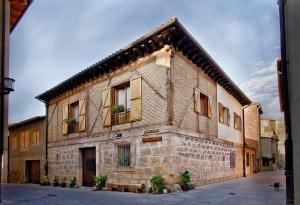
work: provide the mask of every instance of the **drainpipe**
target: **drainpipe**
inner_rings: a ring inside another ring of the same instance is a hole
[[[245,109],[249,106],[251,105],[249,103],[247,106],[246,104],[243,108],[242,106],[243,113],[242,111],[243,117],[242,115],[243,119],[243,177],[246,177],[246,158],[245,160],[246,152],[246,146],[245,131]]]
[[[288,87],[288,83],[287,62],[288,64],[286,53],[286,41],[285,18],[286,20],[285,13],[285,0],[278,0],[279,8],[280,30],[281,53],[282,80],[282,91],[284,103],[284,113],[285,123],[286,135],[285,146],[286,154],[285,158],[286,164],[285,172],[286,180],[286,204],[294,204],[294,188],[293,165],[293,145],[291,128],[290,119],[290,109],[289,104]]]
[[[46,137],[45,142],[45,156],[46,154],[45,158],[46,162],[45,163],[45,175],[48,176],[48,107],[49,107],[48,103],[45,103],[46,109],[46,132],[45,139]]]

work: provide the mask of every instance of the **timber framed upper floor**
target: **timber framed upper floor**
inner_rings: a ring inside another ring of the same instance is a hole
[[[172,125],[176,127],[214,137],[218,136],[218,127],[221,122],[224,130],[232,129],[236,138],[235,142],[242,143],[242,125],[241,118],[243,106],[252,103],[249,99],[185,29],[176,18],[174,18],[131,44],[66,80],[49,90],[35,97],[46,103],[48,119],[48,138],[49,142],[64,140],[64,134],[74,138],[113,131],[158,125]],[[230,119],[231,111],[234,117]],[[226,135],[220,138],[226,139]],[[220,102],[218,98],[225,101]]]

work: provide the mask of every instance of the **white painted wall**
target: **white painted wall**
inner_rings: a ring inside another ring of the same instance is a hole
[[[218,120],[218,137],[221,139],[227,140],[233,142],[242,144],[243,142],[243,134],[242,129],[238,130],[234,128],[234,112],[236,112],[241,118],[242,121],[242,105],[231,95],[223,88],[221,86],[217,85],[217,99],[218,103],[220,102],[224,106],[228,108],[230,113],[230,126],[228,126],[219,122],[219,118]],[[219,117],[219,106],[217,106],[217,116]],[[243,121],[242,124],[243,126]]]

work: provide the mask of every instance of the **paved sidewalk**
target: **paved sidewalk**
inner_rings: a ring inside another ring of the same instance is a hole
[[[97,205],[95,204],[104,205],[135,205],[139,204],[144,205],[155,205],[159,204],[168,205],[174,204],[195,205],[203,204],[216,205],[281,205],[285,204],[285,179],[283,171],[278,171],[274,172],[264,172],[245,178],[209,185],[199,187],[192,191],[185,193],[176,193],[156,195],[150,194],[120,193],[122,192],[93,192],[86,188],[75,189],[51,187],[43,187],[38,185],[26,184],[4,184],[2,190],[2,196],[3,200],[2,204],[35,205]],[[269,186],[278,180],[283,186],[280,186],[280,191],[275,191],[273,187]]]

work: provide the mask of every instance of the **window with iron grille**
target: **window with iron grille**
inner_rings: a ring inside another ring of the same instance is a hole
[[[236,153],[233,151],[231,151],[230,154],[230,168],[235,168],[236,166]]]
[[[130,166],[130,145],[128,144],[124,145],[118,145],[118,166],[124,167],[126,166]]]

